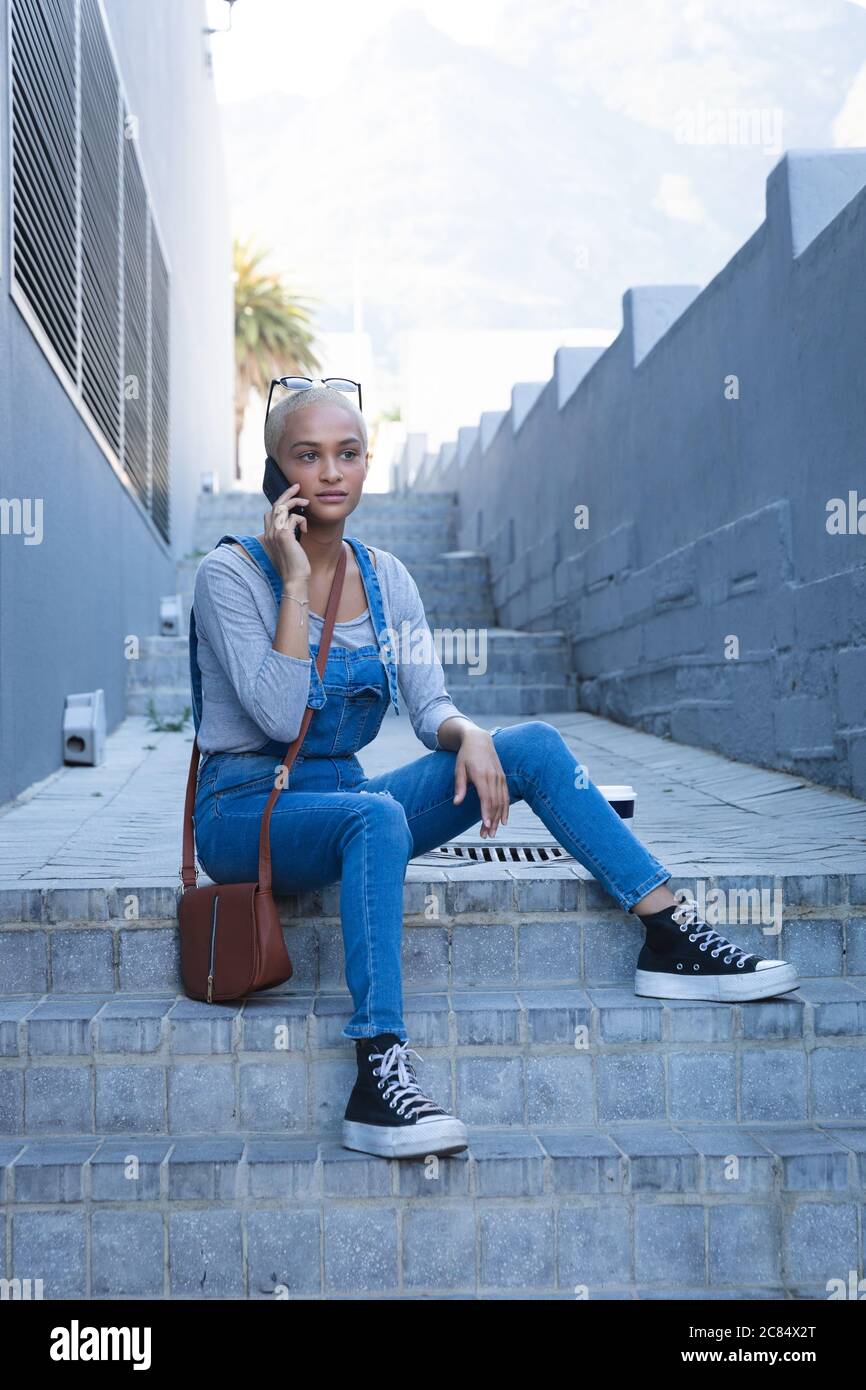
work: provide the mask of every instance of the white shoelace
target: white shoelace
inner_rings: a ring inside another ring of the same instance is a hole
[[[383,1097],[387,1100],[398,1100],[402,1102],[395,1108],[401,1116],[410,1105],[412,1118],[426,1110],[440,1111],[441,1107],[427,1097],[423,1092],[414,1076],[413,1065],[408,1060],[408,1053],[412,1051],[419,1060],[423,1060],[415,1049],[408,1048],[405,1043],[394,1043],[385,1053],[371,1052],[370,1058],[383,1058],[378,1071],[379,1078],[388,1081],[383,1090]],[[397,1076],[387,1080],[395,1070]]]
[[[747,960],[753,958],[753,954],[730,942],[720,934],[703,922],[695,908],[686,903],[673,910],[672,917],[681,927],[687,926],[696,929],[691,939],[706,938],[705,947],[712,947],[711,953],[716,959],[725,947],[729,955],[728,963],[739,955],[743,961],[736,961],[739,967]]]

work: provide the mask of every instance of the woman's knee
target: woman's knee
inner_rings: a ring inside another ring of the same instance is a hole
[[[568,747],[558,729],[546,721],[540,720],[527,720],[497,731],[497,737],[504,736],[498,744],[495,740],[494,746],[513,751],[524,765],[530,758],[545,762],[551,755],[564,749],[568,752]]]
[[[379,836],[401,838],[410,849],[413,844],[413,838],[403,805],[389,791],[373,792],[362,791],[355,794],[356,809],[360,813],[365,830],[373,837]]]
[[[528,796],[529,785],[539,785],[547,772],[556,766],[558,758],[565,756],[576,768],[578,764],[558,730],[554,726],[543,720],[529,720],[497,730],[494,745],[508,783],[509,793],[512,800]]]

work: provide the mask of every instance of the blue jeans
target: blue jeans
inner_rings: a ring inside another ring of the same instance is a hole
[[[341,882],[340,907],[347,984],[356,1008],[342,1034],[351,1039],[390,1031],[407,1041],[402,1009],[403,879],[409,859],[444,844],[481,821],[479,793],[470,782],[461,804],[453,804],[456,753],[438,749],[377,777],[367,778],[356,757],[298,757],[271,816],[271,840],[274,892],[285,895]],[[524,799],[559,843],[582,863],[625,910],[672,876],[643,846],[584,772],[557,729],[544,721],[532,720],[493,730],[494,745],[507,780],[510,801]],[[263,753],[211,753],[202,768],[194,811],[199,861],[215,882],[255,881],[258,871],[258,842],[262,810],[273,785],[278,755]]]

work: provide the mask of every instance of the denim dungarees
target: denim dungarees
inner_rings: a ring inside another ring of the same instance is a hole
[[[354,650],[331,646],[322,682],[314,668],[307,702],[316,709],[270,823],[275,892],[297,893],[341,881],[340,910],[346,980],[355,1009],[342,1032],[347,1039],[391,1032],[408,1039],[402,1012],[402,971],[404,883],[408,860],[450,840],[478,823],[482,806],[471,782],[461,803],[454,803],[456,753],[440,748],[368,779],[355,754],[377,734],[389,701],[398,709],[396,667],[390,650],[378,578],[363,544],[347,537],[355,552],[379,643]],[[577,760],[556,727],[537,719],[495,729],[493,735],[511,800],[524,799],[553,835],[627,909],[671,874],[644,848],[588,778],[576,779]],[[250,882],[257,875],[261,816],[287,743],[268,740],[251,753],[212,752],[200,770],[194,817],[199,861],[215,882]],[[218,543],[239,540],[267,573],[279,603],[283,585],[256,538],[228,536]],[[191,676],[196,729],[201,717],[201,691],[193,614],[190,623]],[[319,983],[331,983],[332,948],[325,928],[318,965]]]
[[[355,555],[367,598],[371,621],[380,643],[353,649],[337,646],[332,639],[322,680],[315,664],[320,644],[310,642],[309,650],[313,659],[307,704],[315,710],[283,790],[332,791],[355,789],[366,778],[356,752],[376,738],[389,703],[399,712],[397,676],[378,578],[366,547],[358,539],[345,536]],[[208,754],[199,778],[199,795],[207,788],[221,792],[231,786],[272,777],[290,742],[267,739],[258,750],[243,753],[221,752]],[[256,537],[225,534],[216,545],[239,541],[257,562],[271,584],[279,608],[283,583],[261,542]],[[202,699],[194,615],[190,616],[190,668],[195,728],[200,726]]]

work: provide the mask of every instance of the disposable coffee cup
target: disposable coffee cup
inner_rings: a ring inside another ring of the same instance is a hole
[[[605,797],[620,817],[625,820],[631,820],[634,816],[636,793],[632,786],[624,784],[606,786],[600,785],[598,789]]]

